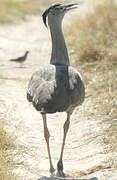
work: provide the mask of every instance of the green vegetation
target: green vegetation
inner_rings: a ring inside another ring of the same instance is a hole
[[[86,87],[86,99],[89,103],[90,108],[85,109],[86,117],[89,118],[93,118],[94,120],[98,119],[104,122],[109,124],[109,128],[104,131],[105,138],[104,139],[104,143],[110,148],[107,148],[109,152],[117,152],[117,142],[116,144],[117,138],[117,6],[112,0],[107,3],[97,6],[96,11],[93,13],[86,16],[85,18],[77,20],[72,26],[70,30],[66,29],[69,38],[68,41],[69,47],[72,54],[71,58],[73,63],[71,64],[79,69],[78,70],[82,72],[85,81]],[[116,161],[114,159],[112,162]]]
[[[3,24],[7,23],[11,23],[15,21],[19,18],[23,19],[24,21],[26,17],[26,16],[30,14],[35,14],[40,12],[40,5],[41,7],[43,3],[42,2],[34,1],[26,1],[22,2],[24,1],[14,0],[0,0],[0,23]]]

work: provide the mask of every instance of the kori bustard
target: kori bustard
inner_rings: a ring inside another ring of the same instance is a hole
[[[68,11],[77,7],[77,3],[75,3],[65,5],[61,4],[57,4],[53,5],[44,11],[43,16],[43,22],[47,28],[47,16],[48,18],[48,25],[51,33],[52,45],[52,51],[51,55],[50,64],[44,67],[39,68],[39,70],[33,74],[30,81],[28,86],[27,97],[28,101],[32,103],[36,110],[40,112],[42,116],[44,127],[44,136],[46,141],[49,160],[50,166],[50,171],[52,175],[55,170],[52,162],[49,144],[49,140],[50,134],[47,125],[47,121],[46,114],[50,113],[63,112],[65,111],[67,114],[67,118],[65,122],[63,127],[64,131],[63,139],[60,156],[57,165],[57,175],[63,177],[65,176],[63,169],[63,154],[65,143],[67,133],[69,128],[70,122],[70,117],[75,107],[82,104],[84,100],[85,92],[84,84],[82,79],[78,71],[74,68],[70,66],[70,62],[66,45],[62,31],[62,21],[64,16]]]

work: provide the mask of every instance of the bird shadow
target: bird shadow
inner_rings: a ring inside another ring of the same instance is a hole
[[[93,177],[88,179],[84,178],[80,179],[81,178],[67,178],[55,177],[51,177],[43,176],[38,179],[36,180],[98,180],[98,178],[97,177]]]
[[[22,69],[26,69],[28,67],[24,66],[19,66],[14,68]]]

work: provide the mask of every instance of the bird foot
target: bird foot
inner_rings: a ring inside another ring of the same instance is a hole
[[[61,177],[65,178],[65,175],[63,171],[63,164],[62,160],[59,160],[57,164],[57,174],[55,174],[59,177]]]
[[[58,172],[57,170],[56,176],[65,178],[66,177],[65,173],[61,170],[59,170]]]
[[[55,167],[51,167],[50,170],[51,176],[54,176],[55,169],[53,168]]]

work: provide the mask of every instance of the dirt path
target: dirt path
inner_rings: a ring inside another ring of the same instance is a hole
[[[28,80],[30,79],[32,73],[41,66],[48,64],[51,50],[51,44],[48,30],[43,25],[41,17],[32,17],[30,20],[19,25],[3,27],[0,27],[0,75],[0,97],[4,102],[6,109],[2,109],[3,112],[7,110],[7,115],[8,125],[5,130],[13,133],[16,137],[16,143],[25,147],[29,150],[25,151],[22,147],[21,154],[17,156],[17,152],[16,150],[15,160],[20,163],[13,173],[22,180],[37,180],[42,175],[48,175],[48,166],[49,168],[48,158],[45,141],[43,135],[43,127],[41,115],[26,101],[26,92]],[[96,121],[93,119],[87,119],[85,111],[86,109],[90,109],[94,110],[90,98],[86,98],[85,102],[82,107],[76,109],[71,118],[71,124],[66,143],[64,155],[64,167],[66,172],[73,177],[79,177],[81,176],[88,180],[90,178],[93,180],[117,180],[116,172],[112,169],[108,169],[107,159],[109,158],[103,145],[103,130],[109,125],[101,123],[101,120]],[[52,157],[55,167],[59,156],[62,138],[63,126],[66,117],[65,113],[57,113],[52,115],[48,115],[48,126],[50,131],[51,137],[50,141]],[[9,62],[9,59],[17,57],[23,54],[27,50],[31,51],[25,64],[23,68],[19,68],[18,64]],[[79,10],[79,14],[88,11],[87,5],[83,4]],[[65,19],[66,26],[69,22],[69,14]]]

